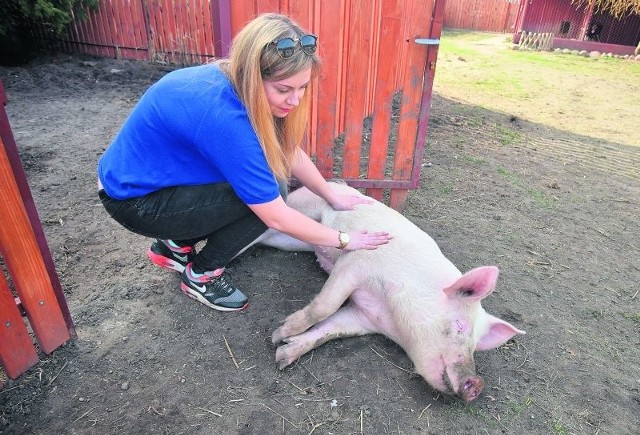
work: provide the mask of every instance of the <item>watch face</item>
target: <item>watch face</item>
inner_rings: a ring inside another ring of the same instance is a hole
[[[349,243],[350,239],[348,233],[341,232],[339,235],[339,240],[341,244],[343,247],[347,245]]]

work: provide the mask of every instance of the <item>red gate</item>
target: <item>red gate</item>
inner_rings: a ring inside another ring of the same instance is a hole
[[[45,353],[50,353],[76,334],[64,297],[20,160],[4,107],[7,101],[3,86],[0,81],[0,204],[0,258],[6,268],[0,268],[0,363],[9,378],[16,378],[38,361],[37,351],[28,329],[32,330],[40,349]],[[20,309],[26,314],[28,322],[24,321]],[[10,277],[11,288],[5,273]]]
[[[444,11],[444,0],[355,0],[279,1],[227,0],[218,2],[220,9],[230,6],[231,27],[227,34],[220,35],[220,53],[227,47],[233,35],[248,21],[259,13],[277,11],[290,16],[305,28],[319,36],[319,52],[325,68],[312,88],[311,128],[307,149],[325,178],[340,178],[357,188],[366,188],[368,194],[378,199],[382,199],[384,189],[390,189],[389,206],[402,210],[409,189],[418,187],[426,137],[432,86]]]

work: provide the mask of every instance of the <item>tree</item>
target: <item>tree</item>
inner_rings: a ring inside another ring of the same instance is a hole
[[[39,27],[55,35],[62,33],[68,24],[76,18],[85,19],[88,8],[98,9],[99,0],[0,0],[0,64],[8,64],[13,65],[23,63],[31,57],[35,45],[31,38],[29,29],[35,26]]]
[[[606,12],[610,14],[614,17],[620,19],[632,14],[640,15],[640,0],[572,0],[572,4],[579,6],[586,6],[594,5],[594,10],[601,12]]]
[[[82,19],[86,17],[86,11],[88,7],[97,9],[99,4],[99,0],[4,0],[0,6],[0,36],[4,36],[19,29],[24,27],[29,23],[42,26],[56,34],[60,34],[71,21],[76,17]]]

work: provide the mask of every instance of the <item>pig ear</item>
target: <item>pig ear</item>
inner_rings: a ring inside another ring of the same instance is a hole
[[[484,266],[472,270],[464,274],[453,284],[443,290],[450,298],[458,297],[471,298],[479,300],[487,296],[493,292],[499,272],[498,268],[494,266]]]
[[[509,323],[489,314],[486,314],[487,318],[486,321],[488,326],[485,332],[478,340],[476,350],[480,350],[480,351],[493,349],[498,347],[505,343],[514,336],[518,334],[525,334],[525,331],[519,330]]]

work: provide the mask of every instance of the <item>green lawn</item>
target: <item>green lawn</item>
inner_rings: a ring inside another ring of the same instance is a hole
[[[433,91],[444,97],[512,115],[534,122],[566,130],[571,132],[629,145],[640,146],[640,62],[613,58],[591,58],[561,53],[511,50],[510,35],[452,30],[445,30],[442,34]]]

